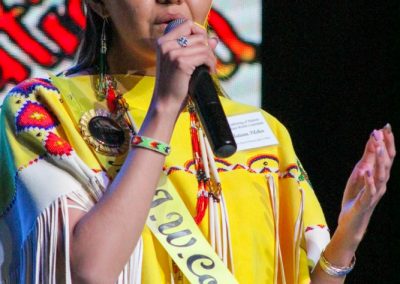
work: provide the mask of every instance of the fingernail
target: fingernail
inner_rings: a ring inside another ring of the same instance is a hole
[[[388,132],[386,133],[391,133],[392,132],[392,128],[390,123],[387,123],[384,127],[384,129]]]
[[[373,130],[371,134],[371,136],[376,140],[374,141],[378,141],[376,134],[376,130]]]
[[[371,177],[371,171],[369,170],[367,170],[366,173],[368,177]]]
[[[381,141],[384,139],[383,132],[381,130],[377,130],[377,132],[378,140]]]
[[[382,133],[380,131],[376,130],[374,130],[371,135],[372,135],[376,142],[377,141],[381,141],[383,138]]]
[[[217,43],[218,45],[220,41],[218,37],[215,36],[211,37],[217,41]]]

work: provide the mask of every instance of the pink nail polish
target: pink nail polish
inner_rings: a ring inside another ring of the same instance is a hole
[[[371,134],[371,136],[376,140],[374,141],[378,141],[376,134],[376,130],[373,130]]]
[[[380,141],[383,140],[383,135],[381,131],[375,130],[372,132],[372,135],[376,141]]]

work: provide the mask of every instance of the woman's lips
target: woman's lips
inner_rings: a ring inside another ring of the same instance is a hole
[[[155,24],[161,24],[159,25],[167,24],[172,21],[178,19],[187,19],[186,17],[179,13],[166,13],[168,14],[164,14],[156,18]]]

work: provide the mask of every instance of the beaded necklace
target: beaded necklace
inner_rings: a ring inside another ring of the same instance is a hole
[[[97,96],[99,100],[106,99],[108,109],[112,113],[118,117],[123,117],[126,124],[131,131],[131,135],[136,135],[138,128],[134,122],[133,118],[128,110],[129,106],[122,94],[118,89],[116,79],[107,73],[103,78],[99,78],[99,82],[98,85],[103,85],[103,88],[98,88]],[[100,82],[103,80],[103,83]]]
[[[230,265],[233,273],[233,264],[229,228],[227,209],[223,195],[221,182],[213,153],[208,140],[203,131],[194,107],[193,103],[189,100],[188,108],[190,116],[190,130],[193,154],[197,176],[198,184],[196,214],[194,218],[197,224],[200,224],[204,217],[207,209],[209,210],[209,221],[210,243],[217,253],[227,266]]]

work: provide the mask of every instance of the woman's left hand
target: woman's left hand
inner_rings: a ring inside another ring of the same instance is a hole
[[[373,131],[369,139],[366,144],[364,153],[361,159],[356,165],[347,183],[342,202],[342,207],[338,222],[338,226],[330,242],[325,249],[323,253],[326,260],[332,265],[336,267],[349,267],[351,262],[355,261],[354,255],[365,233],[374,209],[386,191],[388,181],[390,176],[390,172],[396,152],[395,148],[394,137],[389,123],[382,129]],[[319,264],[313,271],[311,275],[312,283],[337,284],[341,284],[345,282],[345,277],[332,276],[325,272]]]
[[[391,169],[396,152],[393,134],[389,123],[382,129],[373,131],[370,138],[367,142],[364,153],[361,159],[355,167],[347,183],[343,198],[341,211],[338,224],[338,230],[347,235],[346,246],[350,249],[356,249],[360,242],[366,230],[374,209],[386,191]]]

